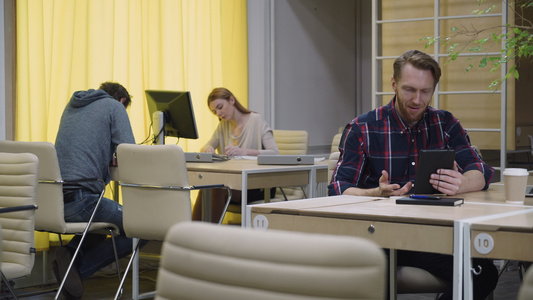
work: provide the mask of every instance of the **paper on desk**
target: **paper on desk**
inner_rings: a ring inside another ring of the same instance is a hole
[[[253,160],[257,161],[257,156],[231,156],[230,159],[239,160]]]

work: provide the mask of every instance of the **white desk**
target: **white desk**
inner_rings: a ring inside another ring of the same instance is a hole
[[[258,229],[275,229],[328,234],[359,236],[373,240],[382,247],[397,250],[409,250],[449,254],[454,254],[454,299],[462,299],[463,277],[463,244],[466,239],[463,235],[463,220],[478,218],[488,216],[494,216],[504,213],[519,213],[530,208],[523,206],[516,206],[504,205],[502,200],[498,203],[490,198],[491,192],[486,191],[476,193],[460,195],[467,200],[465,204],[456,207],[409,205],[397,205],[393,199],[379,199],[366,197],[346,196],[339,196],[255,205],[249,208],[253,222],[248,225]],[[496,196],[500,193],[500,189],[495,189]],[[468,202],[469,198],[480,202]]]
[[[462,220],[463,232],[464,259],[463,264],[464,276],[465,280],[464,283],[465,299],[471,299],[473,290],[472,277],[470,273],[472,257],[482,257],[494,259],[503,259],[525,261],[533,261],[533,207],[526,206],[519,210],[507,212],[502,212],[498,214]]]
[[[244,191],[249,189],[279,187],[298,186],[307,186],[307,194],[310,199],[319,196],[325,196],[325,190],[321,188],[321,195],[318,194],[317,183],[328,182],[327,173],[327,162],[322,162],[311,165],[258,165],[256,161],[252,160],[243,160],[233,159],[228,161],[208,163],[187,163],[187,167],[190,185],[224,184],[232,189]],[[243,192],[241,198],[241,224],[245,227],[246,221],[250,222],[246,209],[247,203],[247,193]]]

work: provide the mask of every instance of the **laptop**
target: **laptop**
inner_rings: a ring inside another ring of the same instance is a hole
[[[214,153],[192,152],[185,152],[185,156],[186,162],[208,162],[208,163],[216,161],[224,161],[229,160],[229,157],[225,155],[222,155]]]
[[[260,165],[314,165],[314,155],[257,155],[257,163]]]
[[[533,197],[533,186],[527,186],[526,191],[526,195],[524,196],[529,197]]]

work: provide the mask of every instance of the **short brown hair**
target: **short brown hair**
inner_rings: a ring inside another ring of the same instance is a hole
[[[131,101],[131,99],[130,95],[126,89],[126,88],[121,85],[121,84],[113,82],[105,82],[100,85],[99,89],[103,90],[112,97],[118,101],[125,97],[125,101],[121,104],[126,108],[130,105]]]
[[[414,67],[418,69],[431,71],[434,79],[434,88],[438,83],[441,76],[441,69],[437,61],[427,54],[418,50],[408,50],[400,56],[394,61],[393,68],[393,77],[396,82],[399,82],[401,78],[401,73],[403,69],[406,64],[410,64]]]

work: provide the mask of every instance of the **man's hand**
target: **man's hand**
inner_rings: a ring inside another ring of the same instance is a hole
[[[391,184],[389,180],[389,176],[387,171],[383,170],[382,171],[382,175],[379,180],[379,186],[377,189],[377,196],[387,197],[392,196],[399,196],[404,195],[408,193],[412,186],[411,182],[406,183],[402,188],[399,184]]]
[[[443,169],[439,169],[436,174],[432,174],[430,178],[430,182],[436,190],[447,195],[454,195],[462,193],[482,190],[486,184],[484,176],[479,170],[470,170],[462,174],[458,170],[456,161],[454,163],[454,170]]]
[[[429,181],[435,189],[444,194],[449,195],[454,195],[458,193],[462,184],[463,180],[463,175],[458,170],[456,161],[452,170],[448,169],[438,169],[436,174],[431,174]]]
[[[383,169],[382,174],[379,180],[379,187],[375,188],[366,189],[353,187],[347,188],[343,193],[343,195],[368,196],[375,197],[380,197],[399,196],[404,195],[408,193],[412,187],[412,183],[410,181],[402,187],[398,184],[390,184],[388,172]]]

